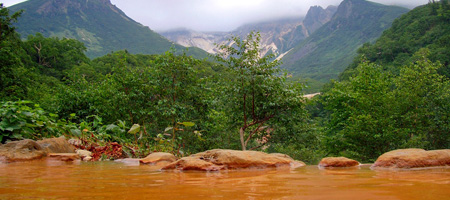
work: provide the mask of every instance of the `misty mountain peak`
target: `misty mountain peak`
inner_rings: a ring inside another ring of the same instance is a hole
[[[328,9],[324,9],[320,6],[312,6],[308,11],[303,22],[305,26],[309,33],[312,33],[330,20],[334,14],[336,12],[337,8],[336,6],[330,6],[326,8]]]

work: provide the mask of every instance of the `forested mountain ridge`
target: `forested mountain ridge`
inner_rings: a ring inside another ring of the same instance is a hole
[[[358,50],[358,55],[353,62],[340,76],[340,81],[333,81],[323,89],[323,94],[318,102],[318,108],[325,108],[320,116],[324,116],[326,126],[327,144],[330,154],[361,158],[370,160],[385,151],[401,148],[450,149],[450,126],[448,122],[450,118],[450,81],[449,77],[450,41],[450,5],[448,0],[433,2],[416,8],[394,21],[391,28],[385,31],[375,43],[367,43]]]
[[[401,66],[414,61],[416,59],[414,55],[422,48],[427,48],[429,52],[428,58],[434,62],[439,61],[445,66],[440,69],[440,73],[448,77],[450,77],[450,15],[446,9],[450,10],[450,5],[443,3],[434,3],[421,6],[416,8],[394,21],[391,28],[385,31],[379,39],[373,44],[367,43],[358,50],[358,55],[353,62],[339,77],[344,80],[354,74],[356,66],[363,60],[375,63],[396,74],[400,71]],[[445,4],[448,8],[442,8]]]
[[[162,35],[175,42],[184,46],[193,46],[201,48],[210,53],[217,53],[218,51],[216,44],[220,44],[227,43],[230,36],[233,35],[243,38],[252,31],[259,31],[261,35],[261,48],[263,49],[262,54],[273,53],[278,56],[283,55],[310,35],[321,26],[330,20],[333,15],[337,10],[337,6],[329,6],[325,9],[319,6],[312,6],[305,17],[289,18],[271,20],[243,25],[232,31],[228,32],[201,32],[184,29],[179,29],[161,32]]]
[[[126,49],[132,53],[153,54],[159,54],[169,50],[172,46],[179,50],[186,49],[183,46],[174,44],[157,33],[130,18],[122,11],[111,3],[110,0],[37,0],[30,0],[10,7],[12,12],[20,10],[24,10],[23,14],[15,25],[22,38],[39,33],[46,37],[63,37],[76,39],[83,42],[87,48],[86,54],[92,58],[101,56],[114,51]],[[199,49],[192,48],[190,53],[198,56],[196,57],[205,57],[207,53]]]
[[[284,57],[282,67],[299,76],[308,79],[318,87],[314,89],[319,90],[320,86],[328,81],[337,77],[352,61],[357,49],[363,44],[367,42],[372,42],[381,35],[384,30],[390,27],[391,23],[398,17],[408,11],[408,9],[395,6],[388,6],[363,0],[345,0],[339,6],[337,11],[331,20],[316,31],[313,34],[292,50]]]

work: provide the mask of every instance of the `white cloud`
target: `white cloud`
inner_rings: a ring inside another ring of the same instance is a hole
[[[155,30],[164,30],[183,27],[196,30],[205,31],[228,31],[234,29],[243,24],[287,16],[291,17],[295,16],[299,17],[305,15],[310,6],[319,5],[323,7],[330,5],[338,5],[343,0],[111,0],[111,2],[124,11],[129,16],[139,22]],[[405,5],[412,7],[428,3],[428,0],[372,0],[376,2],[389,5]],[[5,7],[24,0],[3,0]]]

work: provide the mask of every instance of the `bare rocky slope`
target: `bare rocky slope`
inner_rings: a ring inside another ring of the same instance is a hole
[[[270,21],[247,24],[242,26],[231,32],[201,32],[185,29],[179,29],[162,32],[159,33],[161,34],[170,40],[181,45],[189,47],[198,47],[210,53],[217,53],[218,51],[216,44],[228,43],[228,39],[232,36],[237,36],[244,38],[250,31],[259,31],[261,35],[261,46],[263,50],[262,54],[273,53],[277,55],[283,55],[306,38],[325,23],[329,21],[338,8],[335,6],[330,6],[325,9],[319,6],[312,6],[305,17],[279,19]]]

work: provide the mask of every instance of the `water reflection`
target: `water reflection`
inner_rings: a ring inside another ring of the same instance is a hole
[[[14,163],[0,166],[0,199],[28,199],[32,198],[43,199],[162,199],[166,200],[171,199],[345,199],[444,199],[450,197],[450,169],[438,169],[414,171],[375,171],[365,167],[358,169],[332,170],[321,170],[314,166],[309,166],[293,170],[252,170],[217,172],[167,172],[158,171],[156,166],[138,166],[135,160],[129,160],[117,162],[83,162],[79,163],[51,162],[44,160],[25,163]]]

